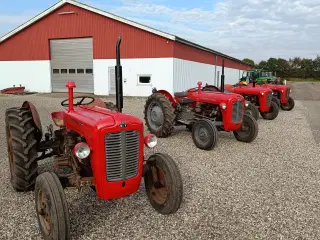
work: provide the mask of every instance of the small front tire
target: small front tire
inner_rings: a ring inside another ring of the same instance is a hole
[[[258,124],[256,120],[250,115],[244,114],[243,118],[242,127],[237,131],[233,131],[233,133],[235,137],[238,141],[250,143],[250,142],[254,141],[257,136],[258,132]]]
[[[279,99],[277,97],[273,97],[272,100],[274,102],[278,105],[279,109],[281,104],[281,103]]]
[[[294,108],[295,104],[295,102],[293,98],[289,97],[288,103],[286,104],[281,104],[281,109],[285,111],[290,111]]]
[[[45,240],[50,239],[69,239],[70,230],[70,226],[69,215],[66,198],[64,193],[63,188],[56,174],[51,172],[44,172],[38,176],[36,180],[35,191],[35,201],[36,205],[37,217],[41,233]]]
[[[216,146],[218,137],[218,131],[215,125],[209,120],[205,119],[202,119],[195,122],[192,129],[192,138],[194,143],[199,149],[206,150],[211,150]]]
[[[162,214],[166,215],[175,213],[179,208],[181,204],[183,196],[183,187],[182,178],[179,170],[175,162],[169,155],[161,153],[157,153],[151,156],[150,156],[146,164],[147,170],[144,176],[145,187],[149,202],[155,210]]]
[[[271,105],[268,112],[260,112],[261,115],[264,119],[269,120],[273,120],[277,117],[279,113],[279,109],[278,105],[274,102],[272,100]]]
[[[251,103],[248,103],[248,105],[245,109],[245,113],[246,113],[254,117],[254,119],[258,120],[259,116],[259,111],[255,105]]]

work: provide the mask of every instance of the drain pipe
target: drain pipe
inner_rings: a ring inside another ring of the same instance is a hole
[[[215,75],[214,80],[215,78],[215,85],[217,86],[218,85],[217,74],[217,57],[218,57],[216,54],[215,67]]]

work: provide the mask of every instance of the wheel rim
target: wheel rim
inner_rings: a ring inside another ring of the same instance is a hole
[[[148,117],[149,121],[148,121],[150,125],[153,129],[160,129],[164,122],[164,116],[163,111],[161,107],[158,103],[153,103],[149,105],[148,110]]]
[[[209,141],[210,137],[210,135],[208,129],[205,127],[200,127],[196,129],[196,136],[195,136],[198,142],[202,143],[200,144],[205,144]]]
[[[151,167],[151,172],[148,184],[149,184],[150,194],[153,201],[160,205],[163,205],[167,200],[168,194],[168,190],[166,182],[165,177],[164,171],[158,167],[154,166]]]
[[[41,226],[46,235],[49,235],[51,227],[50,228],[51,222],[49,205],[49,199],[47,199],[43,191],[41,190],[39,190],[37,196],[37,210]]]
[[[8,124],[6,127],[7,143],[7,149],[9,161],[10,169],[11,179],[13,178],[14,168],[13,158],[12,143],[12,138]]]

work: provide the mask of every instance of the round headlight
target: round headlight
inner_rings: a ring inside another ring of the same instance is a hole
[[[225,110],[227,106],[226,103],[221,103],[221,107],[224,111]]]
[[[264,92],[261,92],[261,95],[264,95]]]
[[[83,142],[79,142],[81,143],[76,144],[73,151],[74,151],[75,156],[80,159],[84,159],[88,157],[89,156],[91,151],[89,146],[85,143]]]
[[[245,101],[245,106],[248,107],[249,103],[248,101]]]
[[[157,138],[154,134],[150,134],[146,136],[145,139],[145,145],[149,148],[154,148],[157,144]]]

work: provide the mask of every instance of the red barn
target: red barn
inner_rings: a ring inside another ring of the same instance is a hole
[[[0,38],[0,70],[2,77],[0,84],[0,89],[22,84],[28,91],[47,92],[66,92],[65,81],[74,80],[77,86],[76,91],[92,93],[99,95],[115,94],[114,68],[115,64],[115,46],[118,36],[122,36],[121,54],[123,70],[124,96],[149,96],[153,87],[166,89],[171,92],[183,90],[190,87],[195,87],[198,81],[218,85],[222,61],[225,60],[225,67],[226,82],[232,83],[237,81],[243,70],[247,70],[251,68],[248,64],[234,58],[183,39],[106,12],[72,0],[62,0],[19,27]]]

